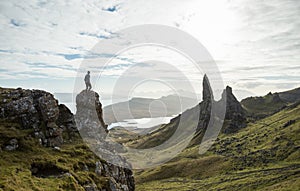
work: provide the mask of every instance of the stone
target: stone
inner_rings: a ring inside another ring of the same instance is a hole
[[[61,150],[60,147],[55,146],[53,149],[57,151],[60,151]]]
[[[114,178],[110,178],[109,181],[110,190],[113,191],[119,191],[118,187],[117,189],[117,184]]]
[[[58,105],[58,101],[54,97],[53,95],[47,92],[39,90],[26,90],[20,88],[16,89],[9,89],[1,91],[1,97],[4,98],[0,100],[1,111],[0,118],[20,123],[22,129],[27,129],[31,128],[34,129],[33,136],[39,140],[42,145],[52,147],[61,145],[63,142],[63,134],[67,134],[69,139],[78,134],[75,123],[73,114],[66,107],[62,105]],[[65,129],[60,126],[66,127]]]
[[[97,138],[103,139],[104,140],[108,132],[107,126],[103,120],[102,105],[99,99],[99,95],[96,92],[92,91],[86,91],[84,90],[76,96],[76,110],[75,119],[77,126],[78,130],[80,131],[81,135],[92,137],[94,136],[98,136]]]
[[[206,74],[204,76],[202,86],[203,84],[203,101],[207,100],[210,101],[214,100],[213,94],[210,84],[209,80]]]
[[[17,149],[19,147],[18,142],[18,140],[14,138],[15,139],[11,139],[5,147],[5,150],[9,151],[13,151]]]
[[[97,161],[95,165],[96,165],[95,172],[96,174],[100,176],[101,175],[102,175],[103,170],[104,170],[102,165],[100,161]]]
[[[85,190],[86,191],[99,191],[99,190],[95,184],[89,184],[84,186],[83,186]]]
[[[203,129],[207,128],[208,125],[210,120],[211,110],[213,99],[213,93],[210,84],[209,80],[206,74],[204,76],[202,86],[203,84],[203,90],[202,94],[203,100],[199,105],[199,109],[200,109],[198,125],[196,131],[196,132],[200,132]]]
[[[58,118],[59,114],[58,102],[57,101],[51,94],[45,94],[38,99],[39,103],[39,107],[43,117],[44,121],[49,122],[56,122]]]
[[[222,100],[226,100],[226,110],[225,121],[222,130],[223,133],[233,133],[241,129],[242,128],[246,127],[247,123],[245,111],[240,103],[233,94],[232,89],[231,87],[227,86],[225,90],[223,91],[222,96]]]

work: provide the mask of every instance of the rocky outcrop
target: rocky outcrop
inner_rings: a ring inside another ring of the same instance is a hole
[[[233,133],[241,129],[242,128],[246,127],[247,123],[246,125],[247,119],[246,121],[246,116],[245,112],[240,103],[233,94],[232,89],[231,87],[227,86],[225,90],[223,91],[222,95],[222,99],[225,100],[226,100],[226,112],[224,124],[222,130],[222,132],[227,133]]]
[[[60,104],[58,105],[59,111],[59,115],[57,121],[58,126],[59,126],[66,130],[65,136],[69,139],[70,139],[73,137],[78,136],[77,126],[76,128],[76,126],[74,117],[72,113],[68,107],[67,108],[64,104]]]
[[[199,104],[200,113],[199,116],[199,120],[196,132],[200,132],[201,130],[206,129],[209,123],[211,115],[211,108],[214,100],[213,97],[214,97],[213,94],[207,75],[205,75],[203,79],[203,88],[202,97],[203,101]]]
[[[200,114],[197,128],[196,133],[196,137],[194,140],[193,144],[197,143],[198,144],[204,134],[203,134],[207,129],[207,128],[212,128],[214,123],[218,121],[222,118],[223,114],[219,110],[226,107],[225,116],[223,126],[221,130],[224,133],[232,133],[236,132],[242,128],[246,127],[247,121],[245,111],[240,103],[236,98],[233,93],[231,87],[227,86],[225,90],[223,91],[221,100],[215,101],[208,77],[205,75],[203,79],[203,101],[199,104]],[[217,121],[210,122],[211,117],[212,118]],[[216,108],[213,111],[212,108]]]
[[[0,118],[6,120],[13,121],[19,123],[21,129],[34,129],[34,136],[39,139],[41,144],[45,146],[58,146],[62,144],[64,140],[63,132],[65,132],[70,135],[76,132],[76,127],[74,123],[74,119],[72,113],[63,104],[59,105],[57,100],[53,96],[53,95],[47,92],[39,90],[26,90],[20,88],[16,89],[1,89],[1,98],[0,102],[1,110]]]
[[[292,95],[291,100],[293,100],[293,94],[282,92],[284,93],[273,93],[269,92],[268,94],[264,96],[254,97],[249,97],[240,101],[244,109],[245,107],[246,113],[248,118],[254,121],[260,119],[264,118],[275,113],[280,111],[284,108],[288,106],[291,102],[287,101],[288,99],[285,102],[281,97],[281,95],[286,96],[285,98],[290,98],[288,97]]]
[[[203,101],[210,101],[214,100],[213,92],[212,91],[209,80],[206,74],[205,74],[203,78],[203,84],[202,82],[203,88],[203,96],[202,94]]]
[[[100,161],[96,163],[95,173],[100,176],[103,176],[110,177],[109,182],[109,186],[111,191],[131,191],[135,190],[134,179],[132,173],[132,171],[128,169],[119,167],[111,164],[109,163],[101,163]]]
[[[89,136],[100,135],[102,139],[104,139],[108,132],[107,127],[103,119],[102,105],[100,101],[99,100],[99,94],[93,91],[87,91],[83,90],[83,91],[79,93],[76,97],[76,113],[75,117],[78,128],[83,134],[87,134],[87,136]]]
[[[125,159],[118,154],[123,148],[118,145],[105,140],[108,132],[107,126],[103,120],[102,105],[99,99],[99,94],[93,91],[85,91],[85,90],[76,95],[76,109],[75,120],[79,131],[81,135],[88,143],[92,151],[96,152],[102,158],[108,162],[105,164],[97,163],[95,173],[100,174],[111,177],[109,183],[111,190],[134,190],[134,181],[131,169],[131,165],[127,163]],[[117,164],[123,167],[119,167],[113,164]]]
[[[85,114],[81,112],[87,112],[85,111],[91,112],[95,112],[95,115],[104,129],[107,131],[107,126],[104,121],[103,118],[103,116],[102,105],[99,99],[99,95],[97,92],[91,91],[87,91],[83,90],[80,94],[77,95],[76,100],[76,106],[77,110],[76,114],[79,115],[83,115]],[[88,114],[90,117],[94,115],[94,113],[88,113]]]
[[[119,191],[133,191],[135,187],[133,174],[130,168],[125,168],[114,165],[116,160],[125,161],[112,150],[106,149],[112,146],[104,141],[99,143],[100,149],[104,149],[104,153],[110,157],[110,162],[99,158],[86,147],[79,136],[78,130],[93,130],[92,135],[96,132],[101,134],[104,139],[108,131],[102,117],[102,107],[98,94],[92,91],[87,92],[83,91],[78,95],[76,100],[77,106],[76,118],[65,105],[59,103],[50,93],[39,90],[32,90],[0,88],[0,107],[1,105],[0,122],[1,131],[0,136],[0,149],[1,154],[18,150],[23,156],[22,152],[26,153],[28,148],[35,155],[35,149],[38,148],[39,152],[44,149],[45,153],[49,152],[49,147],[53,147],[54,151],[66,157],[70,154],[75,160],[67,158],[66,161],[73,161],[74,165],[58,166],[56,161],[38,155],[39,162],[32,163],[30,170],[33,176],[44,178],[55,177],[60,178],[66,176],[72,177],[72,180],[78,179],[77,171],[87,171],[109,181],[103,183],[100,187],[92,181],[77,181],[78,186],[82,189],[94,191],[94,190]],[[87,163],[83,169],[77,169],[77,160],[84,164]],[[76,152],[80,153],[82,148],[85,155],[82,159],[82,155],[77,156]],[[66,148],[60,149],[64,144],[69,144]],[[77,148],[72,148],[73,143],[77,143]],[[37,138],[42,146],[35,145],[38,141]],[[77,126],[78,119],[83,120]],[[78,147],[78,142],[83,145]],[[60,159],[60,163],[66,160]],[[10,124],[14,124],[12,128]],[[90,162],[94,160],[98,162]],[[84,161],[80,160],[87,159]]]

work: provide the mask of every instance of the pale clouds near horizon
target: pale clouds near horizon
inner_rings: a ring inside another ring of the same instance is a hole
[[[48,1],[44,0],[19,2],[21,1],[0,1],[0,32],[1,86],[32,88],[41,88],[53,92],[72,92],[73,85],[77,70],[85,55],[89,54],[89,50],[100,40],[115,34],[115,32],[126,27],[143,24],[161,24],[176,27],[190,34],[199,40],[208,50],[216,61],[223,77],[224,83],[249,94],[261,95],[271,91],[279,91],[299,87],[300,57],[300,2],[296,0],[272,0],[268,1],[254,0],[226,0],[200,1],[196,0],[184,1],[176,0],[130,1],[106,1],[90,0],[86,1],[66,0]],[[106,79],[101,89],[109,88],[117,71],[126,68],[131,61],[121,58],[115,62],[118,70],[114,67],[109,71]],[[201,75],[197,84],[201,85]]]

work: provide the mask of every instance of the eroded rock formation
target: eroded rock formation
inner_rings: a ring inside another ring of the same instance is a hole
[[[2,129],[0,147],[1,155],[5,155],[5,152],[13,152],[17,150],[21,153],[27,149],[34,153],[36,149],[41,149],[45,148],[44,152],[48,152],[50,146],[59,153],[64,152],[65,156],[72,155],[72,158],[82,157],[72,154],[77,148],[72,148],[73,141],[84,145],[80,137],[74,116],[66,106],[58,103],[52,94],[39,90],[25,90],[20,88],[16,89],[0,88],[0,124]],[[83,165],[86,168],[78,169],[76,160],[66,159],[59,159],[62,161],[74,161],[72,168],[57,166],[57,162],[39,155],[39,162],[33,163],[30,170],[33,176],[37,176],[43,178],[53,177],[62,178],[69,175],[73,181],[77,177],[76,173],[82,171],[87,171],[103,178],[109,182],[103,183],[100,187],[92,181],[89,182],[76,183],[82,189],[94,191],[98,191],[102,190],[109,191],[133,191],[135,188],[133,173],[130,169],[116,166],[113,160],[124,160],[113,151],[105,150],[105,152],[111,157],[112,161],[106,161],[101,158],[96,162],[91,162],[96,159],[94,154],[85,146],[79,146],[86,151],[80,151],[85,153],[86,157],[91,156],[80,163],[84,164],[89,164],[89,166]],[[77,96],[77,112],[76,117],[80,116],[83,121],[81,127],[90,129],[102,129],[98,131],[104,139],[107,132],[107,127],[104,122],[102,116],[102,106],[99,99],[99,95],[93,91],[87,92],[84,91]],[[100,148],[110,148],[105,141],[100,143],[106,145]],[[6,123],[10,124],[15,124],[14,127],[6,126]],[[62,151],[59,147],[63,148],[65,144],[69,145]],[[31,145],[40,142],[41,146],[35,145]],[[25,140],[32,140],[36,141],[24,141]],[[15,131],[19,133],[14,135]],[[28,145],[24,144],[31,143]]]
[[[74,118],[72,114],[69,109],[65,106],[61,104],[59,105],[57,100],[53,96],[53,95],[47,92],[39,90],[26,90],[19,88],[17,89],[1,89],[1,97],[0,101],[1,111],[0,117],[7,120],[17,122],[19,123],[21,129],[34,129],[34,136],[39,139],[41,144],[45,146],[58,146],[62,144],[64,140],[63,132],[70,134],[72,134],[77,131],[74,122]]]

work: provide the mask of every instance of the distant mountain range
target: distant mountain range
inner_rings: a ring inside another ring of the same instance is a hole
[[[104,107],[104,119],[107,124],[114,123],[112,122],[122,121],[126,119],[130,119],[145,118],[171,116],[176,115],[196,105],[198,102],[198,100],[187,97],[180,97],[176,95],[168,95],[170,96],[165,96],[158,99],[146,98],[133,98],[129,101],[121,102]]]

